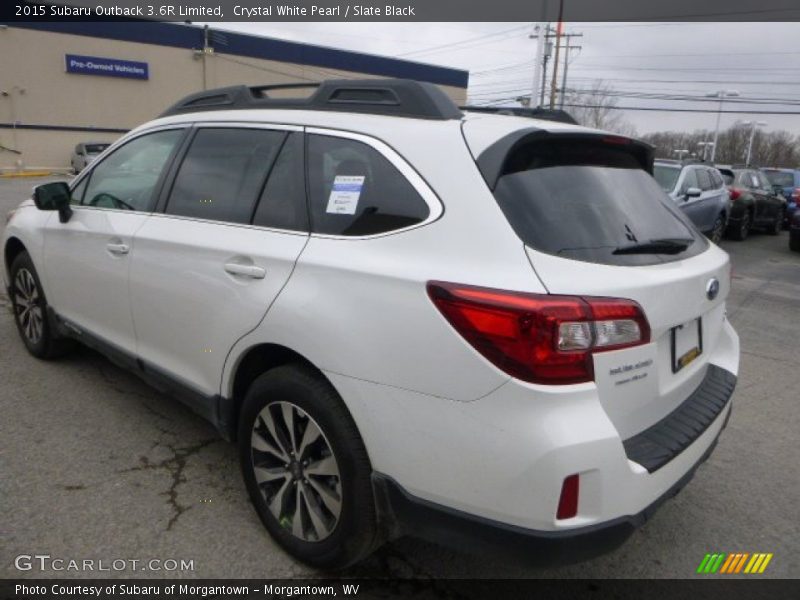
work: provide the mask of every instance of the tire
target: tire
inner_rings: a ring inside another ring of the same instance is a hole
[[[723,237],[725,230],[725,221],[724,216],[721,214],[719,214],[715,221],[712,229],[708,236],[711,241],[716,244],[720,243]]]
[[[372,471],[365,447],[351,416],[331,384],[310,368],[299,365],[283,365],[264,373],[255,380],[246,393],[239,421],[238,436],[240,464],[250,498],[263,524],[277,542],[293,557],[314,567],[325,569],[340,569],[358,562],[377,547],[379,538],[371,478]],[[292,440],[287,424],[291,419],[294,436]]]
[[[776,236],[780,234],[782,230],[783,226],[783,215],[778,215],[772,226],[767,229],[767,232],[769,235]]]
[[[54,332],[48,319],[47,302],[38,274],[28,253],[23,250],[13,261],[10,268],[11,286],[11,302],[18,331],[29,353],[40,359],[51,359],[59,357],[69,350],[71,346],[70,340],[60,337]]]
[[[731,230],[731,236],[734,240],[743,241],[748,237],[752,224],[751,216],[749,211],[745,211],[738,223]]]

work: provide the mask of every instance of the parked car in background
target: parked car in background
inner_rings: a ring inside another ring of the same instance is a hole
[[[111,145],[107,142],[84,142],[76,145],[71,158],[71,167],[75,175],[79,173],[98,156]]]
[[[800,169],[776,168],[762,168],[762,170],[770,182],[774,186],[780,186],[783,194],[787,201],[787,204],[784,223],[788,227],[800,201]]]
[[[787,200],[775,191],[764,173],[754,168],[742,168],[718,165],[718,169],[724,179],[729,191],[731,202],[731,208],[727,233],[732,238],[740,241],[746,239],[753,227],[760,228],[772,235],[778,235],[782,229]]]
[[[706,164],[695,162],[685,162],[657,159],[654,165],[654,177],[661,187],[700,230],[716,243],[720,241],[726,228],[731,208],[729,195],[721,175],[716,169]]]
[[[789,242],[790,250],[800,252],[800,211],[795,211],[789,226],[790,231]]]

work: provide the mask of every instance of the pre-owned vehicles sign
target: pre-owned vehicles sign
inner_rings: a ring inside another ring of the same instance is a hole
[[[149,79],[148,63],[109,58],[67,54],[65,56],[66,72],[78,74],[143,79]]]

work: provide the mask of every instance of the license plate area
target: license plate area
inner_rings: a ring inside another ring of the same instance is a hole
[[[698,318],[672,328],[670,332],[671,338],[671,350],[672,372],[677,373],[692,362],[701,355],[703,350],[702,327],[702,319]]]

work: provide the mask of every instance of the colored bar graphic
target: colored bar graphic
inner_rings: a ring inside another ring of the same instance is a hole
[[[773,553],[707,553],[697,568],[696,572],[704,574],[737,574],[742,572],[746,574],[760,574],[764,572],[773,557]]]
[[[720,568],[720,573],[729,573],[730,568],[734,562],[734,560],[737,555],[732,553],[727,556],[727,557],[721,569]]]
[[[738,564],[737,565],[735,573],[737,573],[737,574],[741,571],[744,564],[749,555],[749,553],[744,553],[741,558]]]
[[[765,558],[758,572],[759,573],[763,573],[771,560],[773,556],[773,553],[768,553]]]
[[[711,568],[711,572],[712,574],[717,572],[722,563],[722,562],[726,555],[725,553],[720,553],[717,559]]]
[[[705,572],[705,568],[709,561],[711,557],[711,555],[707,553],[701,562],[697,569],[696,573],[701,573]]]

